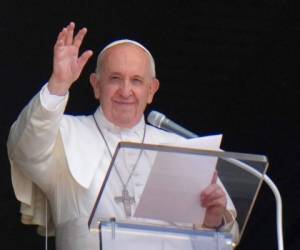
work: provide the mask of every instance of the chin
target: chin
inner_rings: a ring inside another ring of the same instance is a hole
[[[113,124],[114,123],[119,126],[122,127],[126,127],[130,126],[131,123],[135,123],[134,122],[136,119],[134,115],[130,114],[128,114],[128,115],[123,112],[118,115],[115,115],[113,120]]]

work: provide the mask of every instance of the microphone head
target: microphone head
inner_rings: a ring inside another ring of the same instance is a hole
[[[150,124],[156,127],[162,128],[161,127],[162,123],[166,117],[166,116],[159,112],[155,111],[151,111],[148,116],[147,119],[147,120],[149,123]]]

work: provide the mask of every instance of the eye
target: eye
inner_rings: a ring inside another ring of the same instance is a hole
[[[110,82],[114,83],[118,83],[122,80],[121,76],[117,75],[111,75],[109,79],[110,79]]]
[[[143,83],[142,79],[138,78],[133,78],[133,80],[132,81],[134,85],[139,85],[143,84]]]
[[[120,77],[118,76],[111,76],[111,79],[114,80],[120,79]]]

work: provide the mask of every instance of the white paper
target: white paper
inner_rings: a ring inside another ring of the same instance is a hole
[[[211,182],[217,161],[217,157],[188,154],[183,154],[164,152],[158,152],[156,159],[150,173],[142,195],[135,211],[134,217],[153,219],[171,222],[183,223],[202,224],[205,216],[205,210],[200,203],[200,194]],[[197,138],[184,141],[173,146],[212,150],[220,150],[220,146],[222,135],[216,135]]]

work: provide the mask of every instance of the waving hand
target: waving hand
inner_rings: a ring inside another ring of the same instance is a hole
[[[87,50],[79,56],[79,50],[83,40],[88,30],[85,28],[80,29],[76,35],[74,36],[75,23],[71,22],[68,26],[63,28],[59,34],[54,48],[53,71],[48,84],[48,87],[51,94],[60,95],[65,95],[68,91],[71,86],[79,77],[86,63],[93,53],[91,50]]]

